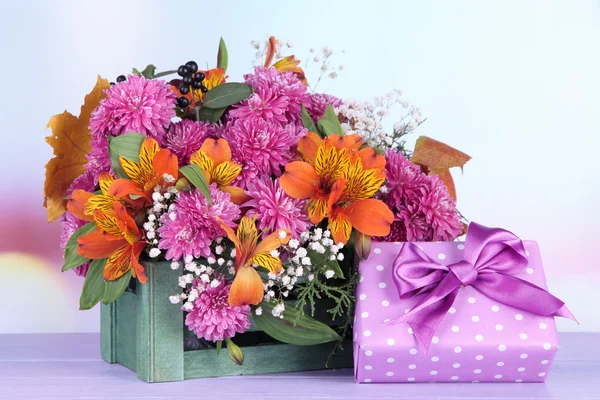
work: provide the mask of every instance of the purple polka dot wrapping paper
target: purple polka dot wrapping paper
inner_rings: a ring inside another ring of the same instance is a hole
[[[373,242],[370,257],[361,262],[359,267],[361,278],[356,291],[357,304],[355,313],[354,342],[355,378],[358,383],[402,382],[545,382],[558,348],[558,337],[554,317],[541,316],[505,305],[488,298],[470,286],[461,288],[454,303],[440,324],[428,351],[419,350],[410,328],[404,322],[393,325],[385,324],[411,309],[423,297],[419,296],[404,300],[400,299],[392,277],[392,265],[403,243],[383,243]],[[463,257],[464,244],[459,242],[415,243],[431,258],[446,265],[460,261]],[[527,268],[517,276],[547,290],[539,248],[535,241],[523,241],[529,261]]]

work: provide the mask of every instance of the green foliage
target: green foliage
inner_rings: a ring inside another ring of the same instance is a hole
[[[125,274],[116,280],[110,281],[105,281],[104,289],[103,304],[109,304],[115,301],[121,296],[128,286],[131,279],[132,273],[131,269]]]
[[[103,272],[106,261],[106,259],[100,260],[93,260],[88,270],[84,283],[82,292],[80,298],[80,310],[87,310],[92,308],[103,298],[105,290]]]
[[[244,100],[252,94],[252,89],[250,85],[242,83],[228,82],[217,86],[207,92],[204,98],[203,107],[215,109],[225,108]]]
[[[77,244],[77,239],[82,236],[88,233],[92,232],[96,229],[96,225],[94,222],[90,222],[80,228],[75,232],[71,236],[68,241],[65,247],[64,254],[64,258],[65,262],[62,268],[63,272],[79,266],[83,264],[88,261],[88,259],[79,255],[77,252],[78,242]]]
[[[135,68],[134,67],[132,71],[134,75],[135,74],[143,76],[148,79],[151,79],[155,77],[155,74],[156,68],[154,65],[150,64],[146,66],[144,70],[140,71]]]
[[[211,203],[211,198],[209,189],[208,184],[205,177],[203,172],[200,167],[194,164],[191,164],[180,168],[180,172],[197,188],[198,188],[205,197],[210,205]]]
[[[205,121],[213,123],[216,123],[221,117],[225,111],[227,107],[214,109],[203,107],[199,110],[199,112],[198,116],[200,121]]]
[[[319,131],[315,125],[313,120],[312,118],[303,104],[302,106],[301,117],[304,128],[305,128],[312,132],[319,133]]]
[[[329,136],[333,134],[337,134],[343,137],[344,133],[342,127],[336,114],[331,104],[329,104],[326,108],[322,119],[318,120],[317,124],[321,132],[325,136]]]
[[[119,161],[119,157],[135,162],[139,162],[139,154],[142,143],[146,137],[143,134],[135,132],[131,132],[115,137],[109,137],[109,151],[111,167],[115,174],[120,178],[129,178],[123,170]]]
[[[219,48],[217,56],[217,68],[223,68],[225,73],[227,71],[228,63],[228,55],[227,48],[224,41],[222,37],[221,36],[219,44]]]

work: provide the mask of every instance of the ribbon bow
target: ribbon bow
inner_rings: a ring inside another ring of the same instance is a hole
[[[439,324],[452,305],[461,287],[470,285],[484,295],[500,303],[543,316],[559,316],[576,320],[563,302],[542,288],[514,276],[526,268],[528,261],[522,241],[512,233],[503,229],[486,227],[475,223],[470,223],[467,234],[463,260],[446,266],[433,260],[412,243],[404,243],[393,265],[393,278],[401,299],[406,299],[421,294],[430,293],[409,311],[391,324],[405,322],[411,327],[418,344],[427,350]]]

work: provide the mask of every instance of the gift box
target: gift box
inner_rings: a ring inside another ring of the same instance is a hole
[[[358,383],[381,382],[545,382],[559,346],[554,315],[572,317],[562,302],[548,293],[539,248],[536,242],[515,240],[511,245],[521,246],[522,259],[517,267],[514,260],[501,264],[488,253],[499,252],[501,258],[514,249],[493,242],[479,253],[479,262],[488,263],[484,267],[465,264],[466,245],[470,239],[467,235],[467,242],[389,243],[373,243],[370,257],[359,264],[361,279],[357,287],[354,336],[355,377]],[[453,292],[441,288],[457,276],[460,278]],[[509,291],[492,293],[478,283],[485,280],[495,290]],[[478,270],[474,277],[465,277],[467,269],[459,270],[466,265],[472,272]],[[505,279],[516,285],[516,289],[505,282],[493,282],[495,278]],[[471,252],[481,250],[484,245],[473,243]],[[443,293],[452,292],[448,297],[440,296],[440,288]],[[531,304],[518,307],[513,306],[520,302]],[[511,268],[510,274],[501,274]],[[439,325],[432,323],[437,317]]]

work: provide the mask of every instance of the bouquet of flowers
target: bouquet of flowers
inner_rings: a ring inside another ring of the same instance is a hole
[[[231,339],[247,330],[253,321],[267,334],[279,341],[302,345],[335,342],[339,345],[350,334],[355,300],[354,288],[359,279],[355,258],[368,258],[371,241],[450,241],[463,234],[464,224],[455,204],[455,194],[449,167],[462,167],[470,157],[444,144],[424,136],[418,139],[413,152],[406,149],[405,137],[424,121],[421,111],[404,100],[398,90],[369,102],[346,100],[314,91],[321,79],[335,79],[342,67],[333,67],[333,51],[326,47],[319,53],[312,49],[303,70],[295,56],[282,54],[293,47],[269,37],[264,46],[252,41],[261,62],[238,83],[227,77],[228,53],[221,39],[215,69],[201,70],[193,60],[175,70],[157,73],[154,65],[117,78],[115,84],[99,77],[93,91],[87,95],[78,118],[67,112],[52,117],[48,125],[53,131],[47,140],[56,155],[46,166],[45,203],[50,221],[60,218],[65,262],[62,271],[72,270],[85,278],[80,303],[81,310],[113,302],[127,290],[132,280],[145,284],[147,268],[159,268],[154,262],[168,260],[172,269],[182,271],[178,286],[168,301],[181,304],[187,327],[199,338],[220,348],[224,340],[234,361],[241,363],[243,356]],[[401,119],[387,132],[383,121],[394,105],[403,110]],[[310,86],[304,71],[312,66],[320,68],[315,86]],[[327,322],[314,317],[318,310],[329,317]],[[178,78],[168,81],[159,78],[173,74]]]

